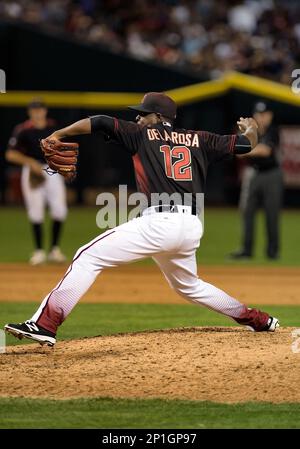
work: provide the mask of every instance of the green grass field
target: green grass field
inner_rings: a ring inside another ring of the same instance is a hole
[[[255,258],[249,262],[234,262],[226,259],[228,254],[239,247],[240,239],[240,218],[237,209],[211,209],[207,208],[205,212],[205,229],[198,255],[198,262],[204,264],[227,264],[260,265],[264,264],[280,266],[289,265],[300,265],[300,259],[297,243],[300,212],[295,210],[283,211],[281,222],[282,257],[278,261],[272,262],[266,260],[264,254],[265,241],[264,218],[260,212],[257,217],[257,236]],[[14,262],[27,261],[32,248],[30,228],[23,208],[0,208],[1,228],[6,231],[0,238],[0,262]],[[61,247],[70,259],[79,247],[98,235],[101,231],[96,225],[96,215],[98,208],[71,208],[65,227]],[[47,239],[50,228],[49,220],[47,220],[45,231]]]
[[[287,404],[249,403],[228,405],[208,402],[169,400],[120,400],[104,398],[69,400],[60,401],[13,398],[14,399],[0,399],[0,428],[184,428],[300,428],[300,404]],[[188,304],[181,305],[133,304],[79,304],[62,327],[58,336],[60,340],[147,330],[189,326],[235,325],[235,323],[206,309]],[[8,321],[21,321],[30,316],[36,307],[36,303],[15,303],[3,302],[1,306],[0,318],[1,326]],[[269,312],[279,317],[283,326],[298,326],[298,307],[273,306],[266,308]],[[8,335],[7,345],[20,344],[19,340]],[[22,344],[30,344],[23,340]]]
[[[52,400],[37,400],[20,398],[6,399],[1,398],[0,403],[0,428],[161,428],[300,428],[300,404],[285,404],[250,403],[229,405],[206,402],[170,400],[121,400],[102,398],[56,401]],[[236,325],[235,323],[206,309],[186,303],[181,305],[131,304],[88,304],[82,303],[77,306],[61,329],[58,336],[59,340],[155,329],[190,326]],[[226,254],[239,247],[240,224],[237,210],[206,209],[205,218],[205,233],[198,255],[199,263],[205,264],[233,265],[242,263],[226,260]],[[2,209],[0,211],[0,224],[5,231],[0,238],[0,262],[26,262],[32,249],[29,226],[23,209]],[[257,227],[256,257],[250,262],[242,262],[243,265],[296,266],[300,264],[297,244],[299,216],[299,211],[284,211],[282,215],[282,257],[276,262],[268,262],[264,256],[264,237],[263,218],[259,213]],[[93,238],[99,233],[95,221],[97,208],[80,209],[75,208],[70,211],[65,228],[62,248],[70,259],[76,249]],[[4,301],[0,303],[0,328],[7,322],[19,322],[30,317],[36,308],[37,303],[12,303]],[[280,319],[282,326],[299,326],[299,306],[267,306],[266,310]],[[19,344],[18,340],[8,336],[7,345]]]
[[[70,339],[103,335],[111,335],[119,333],[133,332],[156,329],[162,329],[178,327],[205,326],[236,326],[235,322],[205,308],[187,303],[166,305],[154,304],[102,304],[78,304],[72,313],[60,328],[58,339]],[[1,326],[8,322],[19,322],[29,318],[37,308],[38,303],[19,303],[1,302],[0,319]],[[299,306],[265,306],[264,310],[280,319],[281,326],[299,326]],[[7,339],[7,345],[19,344],[21,342],[8,334]]]
[[[289,404],[251,403],[230,405],[208,402],[169,400],[133,400],[101,398],[93,399],[56,401],[52,400],[4,399],[0,399],[0,428],[18,429],[23,428],[122,428],[199,429],[236,428],[300,428],[300,404]]]

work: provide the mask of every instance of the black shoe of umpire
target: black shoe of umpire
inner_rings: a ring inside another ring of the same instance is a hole
[[[249,259],[253,256],[251,254],[246,252],[242,250],[241,251],[237,251],[229,254],[229,258],[234,260]]]

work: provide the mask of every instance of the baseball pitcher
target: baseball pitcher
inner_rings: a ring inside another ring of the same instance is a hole
[[[248,307],[216,287],[200,279],[197,274],[196,254],[203,232],[202,224],[198,217],[196,193],[204,193],[206,176],[209,164],[232,154],[241,154],[249,151],[257,145],[257,124],[252,118],[241,118],[237,123],[241,133],[237,135],[219,135],[203,131],[188,130],[175,128],[176,106],[175,102],[165,94],[152,92],[145,95],[140,105],[129,107],[138,113],[136,123],[102,115],[95,116],[78,121],[63,129],[57,130],[41,143],[49,165],[65,176],[73,176],[76,159],[76,148],[72,153],[72,147],[65,148],[61,139],[82,134],[91,134],[102,132],[121,143],[126,150],[132,155],[138,190],[151,198],[153,193],[179,194],[176,197],[183,200],[170,204],[152,203],[142,211],[141,216],[103,233],[77,251],[72,262],[65,275],[56,286],[44,299],[32,318],[20,324],[7,324],[4,329],[19,338],[27,337],[52,347],[55,343],[57,330],[80,299],[104,269],[150,257],[157,263],[171,287],[179,294],[193,303],[205,306],[257,331],[275,331],[279,324],[277,319],[264,312]],[[191,200],[188,205],[184,203],[184,194],[190,194]]]

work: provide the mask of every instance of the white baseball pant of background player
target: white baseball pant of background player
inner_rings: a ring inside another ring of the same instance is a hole
[[[146,257],[152,257],[161,269],[170,285],[178,293],[186,299],[233,318],[239,317],[245,311],[245,306],[216,287],[199,279],[197,274],[196,253],[203,232],[202,225],[198,217],[192,215],[188,206],[178,206],[181,212],[177,213],[155,213],[154,207],[149,208],[144,211],[143,215],[102,234],[78,250],[64,277],[43,301],[31,320],[55,333],[58,325],[62,323],[79,300],[89,288],[103,269],[117,266],[121,264],[140,260]]]
[[[66,190],[64,180],[62,176],[58,174],[51,176],[45,175],[45,181],[39,186],[35,188],[30,187],[29,176],[30,170],[28,166],[22,166],[21,185],[27,212],[30,222],[39,224],[43,222],[44,218],[46,205],[48,205],[51,218],[58,221],[64,221],[67,215]],[[47,165],[43,165],[43,169],[47,167]]]

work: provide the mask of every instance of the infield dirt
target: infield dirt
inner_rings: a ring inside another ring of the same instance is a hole
[[[281,328],[275,333],[254,333],[240,327],[199,327],[117,335],[58,342],[54,349],[43,348],[36,344],[8,347],[6,354],[0,354],[0,397],[27,397],[63,399],[82,397],[151,398],[209,400],[219,402],[268,401],[275,402],[300,402],[300,353],[293,353],[291,349],[292,340],[291,333],[292,328]],[[299,304],[299,268],[206,267],[199,270],[199,276],[248,303],[265,304]],[[82,301],[88,302],[185,303],[169,287],[156,267],[141,267],[133,265],[107,271],[100,276]],[[40,301],[57,283],[67,267],[46,266],[34,268],[23,265],[0,265],[0,299],[5,300]]]
[[[268,401],[273,402],[300,402],[299,380],[300,376],[300,355],[291,352],[291,329],[285,328],[274,334],[263,334],[255,333],[239,328],[224,328],[200,328],[176,329],[166,331],[146,332],[59,342],[54,349],[42,348],[37,344],[9,347],[6,354],[0,356],[0,386],[1,396],[10,397],[26,397],[62,399],[84,397],[151,398],[155,397],[175,399],[209,400],[219,402]]]
[[[251,304],[294,305],[300,305],[300,268],[280,267],[212,266],[200,267],[198,273],[200,278],[215,285],[243,302]],[[181,298],[170,288],[159,269],[155,266],[126,265],[121,267],[107,270],[100,275],[87,293],[81,300],[87,302],[161,303],[168,304],[173,303],[184,304],[185,300]],[[66,271],[67,266],[48,265],[33,267],[26,264],[0,264],[0,301],[41,301],[55,286]]]

